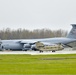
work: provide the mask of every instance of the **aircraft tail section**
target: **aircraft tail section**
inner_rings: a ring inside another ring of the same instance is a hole
[[[67,38],[71,38],[76,39],[76,24],[71,24],[72,26],[72,28],[70,32],[67,37]]]

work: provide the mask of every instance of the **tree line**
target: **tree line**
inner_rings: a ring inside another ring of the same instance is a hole
[[[59,30],[43,29],[37,29],[33,30],[21,29],[22,28],[15,30],[13,30],[9,28],[5,28],[7,29],[0,30],[0,39],[33,39],[46,38],[59,37],[65,37],[67,35],[67,31],[59,29]]]

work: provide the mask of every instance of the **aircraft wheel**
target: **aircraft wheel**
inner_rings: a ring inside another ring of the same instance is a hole
[[[55,50],[52,50],[52,52],[55,52]]]
[[[26,51],[28,50],[23,50]]]
[[[42,52],[44,52],[40,50],[40,54]]]

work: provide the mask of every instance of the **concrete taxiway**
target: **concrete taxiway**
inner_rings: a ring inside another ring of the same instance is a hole
[[[45,51],[40,53],[39,51],[0,51],[0,54],[24,54],[37,55],[41,55],[54,54],[76,54],[76,50],[70,50],[67,49],[63,50],[54,52],[50,51],[45,52]]]

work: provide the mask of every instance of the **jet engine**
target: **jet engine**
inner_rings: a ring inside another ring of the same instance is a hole
[[[37,50],[36,45],[36,44],[32,45],[31,44],[31,49],[35,51]]]
[[[23,46],[23,50],[29,50],[31,47],[31,45],[29,44],[24,44]]]

